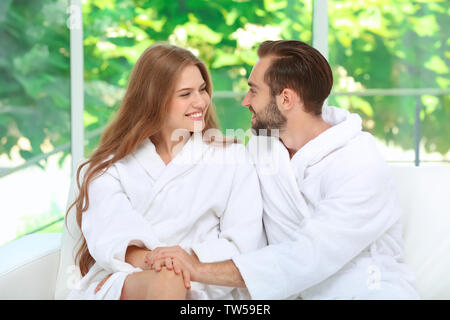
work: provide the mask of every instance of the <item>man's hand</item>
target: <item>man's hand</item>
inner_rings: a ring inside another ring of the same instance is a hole
[[[155,249],[151,252],[147,253],[145,261],[149,268],[159,271],[162,266],[166,266],[168,269],[173,267],[174,272],[180,271],[183,275],[186,289],[190,289],[190,281],[198,281],[199,270],[201,263],[195,253],[192,255],[189,254],[179,246],[174,246],[172,247],[160,247]]]
[[[185,287],[188,291],[191,287],[190,283],[191,279],[191,276],[189,272],[182,264],[177,258],[163,258],[155,261],[152,265],[148,264],[146,264],[146,269],[149,270],[153,269],[154,270],[158,272],[162,270],[162,267],[166,267],[168,270],[172,270],[178,275],[181,273],[183,277]]]
[[[172,263],[176,261],[176,264],[185,272],[189,272],[190,280],[206,284],[242,288],[246,287],[245,283],[237,267],[231,259],[219,262],[207,263],[201,263],[195,253],[191,255],[189,254],[179,246],[174,246],[172,247],[161,247],[154,250],[146,255],[145,263],[151,268],[159,268],[169,262],[168,262],[167,258],[172,258]],[[183,273],[185,281],[185,287],[187,282]]]

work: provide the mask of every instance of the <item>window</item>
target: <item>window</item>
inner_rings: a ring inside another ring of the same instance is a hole
[[[69,30],[66,26],[66,17],[67,1],[50,1],[46,0],[26,1],[10,1],[1,1],[0,8],[0,36],[2,47],[0,53],[0,196],[1,221],[0,226],[0,244],[30,232],[45,231],[60,229],[70,181],[70,85]]]
[[[393,162],[444,163],[449,161],[450,137],[450,103],[449,50],[448,31],[450,24],[448,4],[441,1],[390,1],[380,0],[367,2],[331,0],[328,2],[329,24],[329,60],[333,70],[335,79],[334,89],[336,93],[329,99],[329,103],[359,113],[363,119],[364,129],[372,133],[378,140],[387,160]]]

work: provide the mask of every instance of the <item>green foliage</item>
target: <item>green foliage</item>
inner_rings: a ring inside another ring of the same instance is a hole
[[[367,1],[335,1],[329,1],[330,26],[329,31],[329,61],[333,67],[335,76],[340,73],[338,69],[343,67],[348,74],[335,80],[335,90],[343,91],[351,90],[351,85],[339,85],[346,76],[351,76],[354,82],[364,88],[436,88],[449,89],[450,85],[449,67],[450,51],[448,39],[448,30],[450,30],[450,9],[449,2],[444,0],[418,1],[391,1],[387,0]],[[388,142],[392,142],[404,149],[412,149],[414,145],[413,135],[414,117],[414,109],[418,101],[422,104],[422,134],[426,150],[432,152],[448,153],[450,146],[450,136],[448,126],[450,122],[450,112],[449,95],[425,98],[425,96],[407,97],[366,97],[359,99],[344,97],[332,97],[329,104],[335,103],[359,113],[364,121],[365,129]]]
[[[304,40],[310,41],[311,8],[304,5],[300,2],[292,1],[295,11],[278,1],[137,1],[87,1],[83,8],[85,47],[85,68],[87,93],[86,98],[86,111],[98,117],[98,121],[87,125],[87,130],[92,130],[104,126],[112,112],[120,103],[121,95],[116,95],[107,105],[102,97],[106,85],[121,88],[125,87],[132,67],[143,50],[148,46],[156,42],[169,42],[193,50],[206,64],[210,69],[214,84],[215,90],[240,91],[246,90],[246,79],[257,59],[256,50],[259,41],[283,35],[297,38],[303,30],[308,32]],[[223,128],[248,128],[250,123],[249,112],[233,99],[214,99]],[[96,145],[97,139],[89,142],[86,151],[87,155]],[[297,17],[308,17],[301,26],[298,21]],[[92,79],[98,80],[95,91],[92,87]],[[269,26],[265,30],[258,26]],[[296,19],[286,19],[294,15]]]
[[[0,154],[10,154],[11,149],[21,136],[28,138],[31,144],[31,150],[21,150],[20,154],[25,160],[42,153],[41,146],[45,139],[49,139],[50,143],[57,146],[66,143],[69,138],[70,119],[69,90],[69,31],[65,25],[64,13],[66,8],[64,2],[44,1],[2,1],[2,5],[0,17],[0,39],[2,46],[0,53],[0,125]]]
[[[303,40],[311,44],[312,1],[277,0],[233,1],[180,0],[176,1],[154,0],[85,0],[82,9],[83,17],[85,97],[85,126],[87,131],[103,128],[120,104],[132,66],[144,49],[155,42],[166,41],[193,50],[210,67],[215,90],[243,91],[247,89],[246,80],[256,59],[256,47],[262,40],[278,38]],[[450,84],[448,71],[450,54],[448,36],[450,28],[448,1],[329,1],[329,58],[335,77],[335,91],[352,89],[341,80],[350,79],[362,88],[448,88]],[[70,141],[69,36],[67,6],[67,0],[2,0],[0,7],[0,38],[2,45],[0,55],[0,154],[8,154],[21,136],[28,137],[32,149],[20,153],[26,159],[41,153],[41,144],[46,140],[54,146],[59,146]],[[413,147],[414,108],[417,99],[410,97],[353,97],[333,96],[329,102],[359,113],[363,117],[365,128],[378,137],[409,149]],[[448,96],[419,98],[423,105],[422,134],[428,150],[447,154],[450,146],[450,100]],[[248,128],[250,115],[237,98],[216,98],[215,102],[223,128]],[[87,156],[99,142],[98,137],[89,139],[86,149]]]

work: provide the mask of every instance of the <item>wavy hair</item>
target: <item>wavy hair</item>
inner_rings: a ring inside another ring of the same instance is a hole
[[[144,140],[153,137],[160,132],[165,122],[168,112],[168,105],[175,89],[176,81],[183,69],[189,65],[197,66],[206,84],[206,90],[212,98],[212,84],[208,70],[204,63],[188,50],[167,44],[155,44],[145,50],[136,63],[130,76],[128,86],[120,107],[113,119],[104,131],[97,148],[88,160],[80,165],[77,171],[76,176],[79,193],[75,200],[69,207],[66,213],[66,219],[72,207],[76,207],[76,221],[81,230],[82,215],[89,207],[88,187],[91,182],[114,163],[134,152]],[[81,243],[75,257],[75,261],[79,266],[82,277],[86,274],[95,262],[94,258],[90,255],[86,241],[83,234],[80,239]],[[205,114],[205,126],[201,134],[210,129],[218,129],[218,124],[215,109],[211,102]],[[85,171],[81,180],[81,171],[85,166]]]

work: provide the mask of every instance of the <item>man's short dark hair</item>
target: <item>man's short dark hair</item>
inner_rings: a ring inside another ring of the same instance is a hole
[[[264,75],[265,82],[269,85],[272,96],[278,95],[286,88],[294,90],[302,100],[304,105],[305,111],[316,115],[320,115],[322,111],[322,106],[325,100],[329,95],[331,91],[333,83],[333,77],[331,69],[327,61],[319,51],[304,42],[292,40],[280,40],[276,41],[266,41],[261,44],[258,49],[258,56],[261,58],[273,55],[274,59]]]

